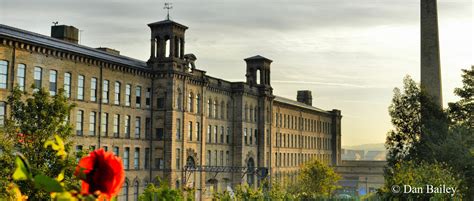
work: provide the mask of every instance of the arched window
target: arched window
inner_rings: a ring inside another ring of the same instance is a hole
[[[256,122],[258,118],[258,108],[259,107],[255,106],[254,111],[254,121]],[[267,116],[268,118],[266,119],[268,119],[272,116]]]
[[[221,117],[219,118],[224,119],[225,117],[225,106],[224,101],[221,101],[220,106],[221,107],[220,111],[221,115],[220,113]]]
[[[181,110],[182,108],[182,92],[180,88],[178,88],[177,91],[178,92],[177,95],[177,106],[178,110]]]
[[[253,115],[254,117],[253,113],[254,111],[252,106],[250,106],[249,112],[250,110],[249,115],[250,118],[249,119],[251,122],[253,119]]]
[[[136,180],[133,187],[134,191],[133,197],[134,201],[138,201],[139,189],[139,182],[137,181]]]
[[[188,156],[186,163],[186,166],[189,168],[195,167],[195,162],[193,158],[194,157]]]
[[[202,112],[201,109],[201,99],[200,94],[197,94],[196,97],[196,109],[197,113],[201,113]]]
[[[244,120],[248,120],[248,106],[249,105],[245,104],[244,113]]]
[[[231,111],[231,107],[230,102],[227,102],[227,119],[231,119],[232,118],[231,115],[232,114]]]
[[[217,100],[214,100],[213,107],[213,117],[215,118],[219,117],[217,116],[218,112],[218,104]]]
[[[212,113],[212,100],[210,99],[209,98],[207,106],[208,108],[208,117],[211,117]]]
[[[124,201],[128,201],[128,197],[129,193],[128,192],[128,188],[129,186],[128,181],[125,181],[122,187],[122,196],[120,200]]]
[[[247,182],[249,186],[253,186],[254,182],[254,168],[255,166],[253,158],[249,158],[251,159],[248,159],[247,164]]]
[[[194,112],[194,107],[193,109],[194,104],[193,101],[194,97],[192,92],[190,92],[188,96],[188,111],[190,112]]]

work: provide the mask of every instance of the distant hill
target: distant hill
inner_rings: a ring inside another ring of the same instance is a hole
[[[365,144],[350,146],[342,146],[343,149],[357,150],[374,151],[385,151],[384,143],[375,143],[373,144]]]

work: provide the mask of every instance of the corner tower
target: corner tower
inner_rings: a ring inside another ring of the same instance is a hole
[[[170,20],[165,20],[152,23],[148,24],[151,30],[151,43],[150,58],[147,63],[155,64],[159,64],[152,67],[160,67],[160,64],[173,62],[179,64],[184,63],[185,45],[185,32],[188,27]]]
[[[421,8],[421,69],[421,89],[425,91],[430,97],[433,102],[441,108],[442,108],[442,89],[441,78],[439,44],[438,27],[437,4],[436,0],[421,0],[420,8]]]

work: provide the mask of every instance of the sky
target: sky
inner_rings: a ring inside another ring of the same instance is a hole
[[[313,106],[327,110],[342,109],[342,145],[346,146],[371,143],[384,143],[387,132],[392,128],[388,111],[394,87],[402,87],[403,76],[409,75],[418,82],[420,74],[419,0],[295,0],[291,1],[275,0],[167,0],[173,3],[173,8],[170,12],[171,19],[187,26],[185,52],[197,55],[196,67],[206,71],[208,75],[232,81],[245,81],[245,58],[256,55],[261,55],[273,60],[271,68],[271,84],[276,95],[296,99],[297,90],[311,90],[313,94]],[[107,47],[119,50],[124,55],[146,61],[150,55],[150,31],[146,24],[165,19],[166,12],[163,8],[164,0],[101,0],[41,0],[0,0],[0,23],[50,36],[50,27],[53,21],[79,28],[81,35],[80,44],[92,47]],[[467,69],[474,64],[473,17],[474,6],[471,0],[438,0],[438,6],[443,94],[444,105],[459,99],[453,95],[454,88],[461,86],[461,69]]]

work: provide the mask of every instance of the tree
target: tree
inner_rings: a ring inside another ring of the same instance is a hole
[[[389,107],[389,113],[392,118],[391,121],[395,129],[388,132],[385,145],[388,151],[387,156],[388,167],[392,166],[408,157],[411,150],[416,142],[420,139],[421,127],[421,105],[419,101],[420,99],[420,90],[414,81],[408,76],[406,76],[403,81],[404,85],[404,90],[402,94],[399,88],[394,88],[394,94],[391,105]]]
[[[322,163],[316,159],[312,159],[306,163],[301,167],[297,182],[295,185],[298,189],[293,193],[297,194],[296,193],[303,197],[331,196],[333,191],[339,187],[338,182],[341,177],[334,172],[332,168]]]
[[[14,152],[22,153],[30,165],[33,175],[42,174],[54,178],[64,170],[65,180],[73,182],[72,177],[75,162],[73,158],[69,157],[66,161],[56,156],[57,152],[50,147],[44,146],[47,141],[54,139],[54,135],[58,136],[66,142],[65,151],[69,152],[71,148],[71,143],[72,129],[67,120],[74,105],[69,103],[61,89],[56,96],[51,96],[43,89],[38,90],[31,95],[21,91],[16,87],[8,98],[8,107],[10,107],[11,114],[5,124],[4,133],[2,139],[10,139],[0,142],[3,151],[1,164],[5,164],[7,168],[0,170],[3,182],[11,181],[12,169],[11,167],[14,163],[12,159]],[[21,181],[17,183],[22,193],[28,195],[29,199],[36,200],[46,200],[50,197],[49,193],[36,189],[31,182],[25,181]]]
[[[471,66],[471,70],[463,69],[463,73],[462,77],[463,87],[455,89],[454,93],[461,98],[458,102],[453,103],[449,103],[449,115],[451,119],[453,124],[460,125],[465,125],[469,129],[474,129],[474,66]]]
[[[437,163],[427,163],[425,162],[417,163],[413,161],[405,161],[407,162],[398,163],[393,167],[394,172],[393,176],[387,179],[384,186],[380,191],[383,195],[383,200],[397,200],[397,198],[400,200],[448,200],[454,198],[459,198],[461,197],[458,190],[461,182],[449,167],[443,164]],[[434,187],[438,187],[443,186],[456,188],[456,193],[429,193],[427,185],[431,185]],[[413,193],[415,188],[422,188],[424,193]]]
[[[394,130],[389,131],[385,145],[388,152],[387,157],[388,163],[385,172],[386,181],[392,179],[395,173],[395,165],[407,162],[424,163],[432,164],[443,163],[457,173],[455,176],[461,179],[460,193],[464,196],[472,199],[474,194],[472,191],[474,182],[474,157],[472,119],[472,95],[473,85],[472,71],[464,70],[463,81],[464,87],[456,89],[455,93],[461,96],[461,100],[455,103],[451,103],[448,112],[444,111],[432,102],[430,98],[423,92],[409,76],[405,77],[404,82],[404,93],[401,93],[399,89],[395,88],[394,93],[393,101],[389,108],[389,112],[392,118],[392,123],[394,126]]]

